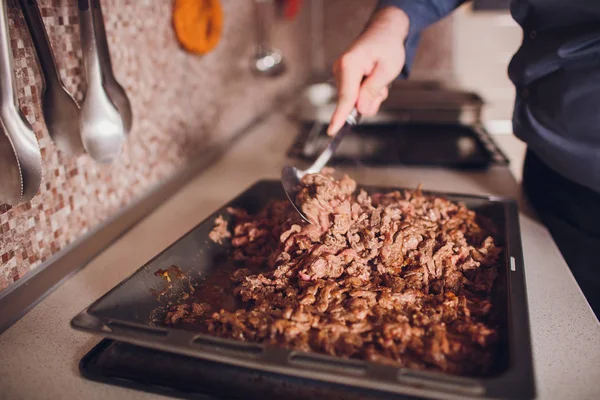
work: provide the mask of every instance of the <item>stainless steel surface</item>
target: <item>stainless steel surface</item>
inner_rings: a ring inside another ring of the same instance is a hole
[[[304,170],[299,170],[298,168],[288,165],[283,167],[281,175],[281,181],[286,194],[288,198],[298,212],[307,222],[311,222],[304,213],[301,208],[296,203],[297,195],[302,186],[302,179],[305,175],[319,172],[327,163],[338,147],[346,133],[354,126],[359,123],[361,116],[354,108],[347,118],[345,123],[335,136],[331,139],[325,148],[311,166]]]
[[[19,0],[36,52],[43,78],[44,86],[41,97],[41,104],[45,122],[49,133],[59,149],[67,155],[78,155],[84,152],[79,126],[80,110],[78,105],[65,88],[59,74],[38,6],[35,0]]]
[[[84,99],[81,105],[81,116],[80,123],[83,145],[88,154],[94,159],[101,162],[110,162],[119,155],[124,141],[131,127],[132,121],[131,107],[123,88],[117,81],[113,74],[99,0],[79,0],[79,12],[80,30],[84,63],[88,88]]]
[[[14,74],[14,66],[8,27],[7,5],[6,0],[0,0],[0,122],[2,130],[0,134],[0,203],[15,205],[30,200],[38,192],[42,178],[42,164],[41,155],[36,136],[18,106]]]
[[[285,66],[282,55],[280,51],[272,47],[271,43],[272,29],[274,14],[273,0],[254,0],[256,24],[256,43],[253,57],[251,61],[251,70],[258,75],[265,76],[276,76],[282,74],[285,70]]]

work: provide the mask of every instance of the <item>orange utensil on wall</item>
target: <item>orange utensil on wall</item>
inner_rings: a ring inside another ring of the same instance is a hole
[[[208,53],[216,47],[222,35],[223,23],[223,13],[221,4],[219,0],[175,0],[173,11],[173,24],[176,35],[181,45],[187,50],[194,53],[203,54]]]

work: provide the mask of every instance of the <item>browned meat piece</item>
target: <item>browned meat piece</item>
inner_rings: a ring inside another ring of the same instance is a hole
[[[218,216],[215,220],[215,224],[214,227],[209,234],[209,238],[215,243],[222,244],[223,240],[231,237],[231,232],[228,231],[227,223],[222,216]]]
[[[337,180],[326,172],[305,177],[306,187],[297,195],[302,208],[314,224],[306,224],[286,200],[273,202],[255,216],[238,209],[228,210],[233,218],[232,232],[227,231],[227,224],[220,216],[213,231],[216,238],[232,237],[233,257],[240,267],[229,276],[242,306],[233,312],[202,303],[180,304],[170,309],[166,317],[166,324],[201,323],[210,334],[240,340],[282,345],[286,347],[346,357],[355,357],[407,368],[439,370],[455,374],[474,375],[483,374],[492,362],[498,333],[488,320],[493,308],[490,298],[502,250],[496,246],[490,231],[479,226],[476,213],[459,204],[440,198],[424,195],[419,188],[414,191],[369,194],[361,190],[357,195],[355,182],[347,177]]]
[[[185,276],[184,275],[182,271],[179,267],[175,265],[171,265],[166,269],[158,269],[154,274],[155,276],[159,276],[163,278],[167,283],[171,283],[173,279],[181,279]]]
[[[195,317],[199,317],[210,310],[211,308],[209,304],[203,303],[193,303],[192,306],[192,313]]]
[[[180,304],[173,307],[167,312],[166,319],[166,323],[173,325],[178,323],[178,321],[187,317],[190,315],[190,305],[186,304]]]

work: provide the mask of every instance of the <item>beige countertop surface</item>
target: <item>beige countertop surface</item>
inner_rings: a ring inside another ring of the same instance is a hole
[[[236,143],[223,158],[191,182],[56,290],[0,336],[0,399],[60,399],[69,397],[81,399],[149,399],[162,397],[141,392],[88,381],[80,376],[77,363],[101,338],[73,330],[69,320],[229,200],[259,179],[277,178],[284,161],[284,153],[298,128],[283,115],[274,114]],[[528,294],[529,308],[538,399],[600,399],[600,326],[546,229],[530,214],[525,203],[519,199],[521,210],[520,218]],[[360,183],[414,188],[419,182],[428,190],[504,195],[521,199],[520,190],[514,175],[519,176],[525,146],[509,134],[494,137],[511,159],[513,173],[504,167],[494,167],[489,172],[462,172],[431,168],[364,168],[346,171]]]

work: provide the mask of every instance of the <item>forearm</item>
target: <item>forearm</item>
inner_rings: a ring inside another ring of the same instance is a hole
[[[467,0],[379,0],[377,5],[376,12],[389,7],[394,7],[402,10],[407,16],[409,20],[409,31],[405,38],[399,40],[404,40],[406,51],[406,61],[401,76],[407,77],[413,62],[420,36],[424,29],[447,16],[454,10]]]
[[[378,0],[377,10],[391,6],[402,9],[406,13],[410,20],[411,29],[418,33],[430,25],[442,19],[450,14],[454,10],[467,0]]]
[[[339,130],[354,107],[364,116],[373,116],[388,95],[388,85],[400,75],[407,77],[413,60],[421,30],[444,17],[465,0],[380,0],[378,6],[363,32],[334,64],[334,74],[338,82],[338,103],[328,128],[328,134],[333,135]]]

